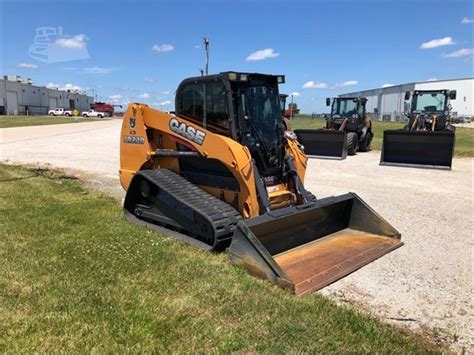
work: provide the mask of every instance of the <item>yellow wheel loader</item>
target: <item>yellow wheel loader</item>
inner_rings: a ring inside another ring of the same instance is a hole
[[[343,160],[349,155],[354,155],[358,152],[366,152],[371,150],[371,143],[374,135],[372,131],[372,124],[366,113],[366,105],[367,99],[362,97],[337,97],[332,100],[332,105],[330,97],[326,99],[326,105],[331,107],[331,111],[330,116],[326,118],[326,124],[324,128],[318,129],[303,129],[295,130],[296,135],[305,148],[306,154],[311,157]]]
[[[408,121],[404,128],[399,130],[386,130],[384,133],[380,165],[385,165],[445,169],[451,170],[455,144],[455,126],[451,125],[451,108],[450,100],[456,100],[456,90],[415,90],[412,95],[408,90],[405,94],[405,100],[411,100],[410,109],[405,112]]]
[[[399,233],[355,194],[351,193],[317,200],[303,185],[307,160],[295,136],[284,128],[279,101],[278,83],[284,83],[284,76],[229,72],[219,74],[186,79],[179,86],[176,93],[175,115],[160,112],[143,104],[130,104],[122,124],[120,151],[120,178],[123,188],[127,190],[124,205],[125,216],[131,221],[165,231],[177,238],[206,250],[222,250],[228,248],[231,262],[247,269],[254,275],[271,281],[298,294],[303,294],[320,289],[402,245]]]

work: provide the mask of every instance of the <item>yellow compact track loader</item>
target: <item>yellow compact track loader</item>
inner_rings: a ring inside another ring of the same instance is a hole
[[[219,74],[186,79],[179,86],[176,93],[175,115],[157,111],[143,104],[130,104],[122,124],[120,152],[120,181],[127,193],[124,204],[125,215],[129,220],[163,230],[177,238],[207,250],[223,250],[229,247],[229,255],[231,262],[247,269],[254,275],[271,281],[298,294],[303,294],[320,289],[400,246],[400,234],[388,223],[353,193],[318,200],[303,186],[307,160],[294,134],[285,130],[279,103],[278,84],[285,82],[283,76],[229,72]]]

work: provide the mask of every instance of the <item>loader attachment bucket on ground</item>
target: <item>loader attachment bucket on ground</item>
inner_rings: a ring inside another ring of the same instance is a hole
[[[382,151],[380,165],[410,166],[417,167],[451,169],[452,165],[452,158],[454,153],[455,137],[454,132],[446,131],[434,131],[436,132],[424,131],[386,130],[384,134]]]
[[[400,233],[359,198],[356,194],[349,193],[344,195],[322,199],[305,205],[277,210],[255,218],[239,222],[234,234],[229,251],[229,256],[232,263],[247,268],[252,275],[271,281],[300,295],[318,290],[336,281],[387,253],[401,246]]]
[[[346,133],[343,131],[320,129],[300,129],[294,131],[300,143],[304,146],[305,154],[310,157],[333,159],[345,159],[347,155],[347,144]]]

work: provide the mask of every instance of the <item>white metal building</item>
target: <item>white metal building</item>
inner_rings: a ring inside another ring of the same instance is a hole
[[[76,109],[82,112],[90,109],[93,102],[93,96],[87,96],[85,92],[67,90],[66,91],[33,85],[32,79],[27,79],[16,76],[4,76],[4,79],[0,79],[0,115],[43,115],[47,114],[49,109],[54,109],[59,107],[63,107],[67,109]]]
[[[474,78],[462,78],[460,79],[455,79],[407,83],[383,88],[379,88],[343,94],[338,97],[365,97],[368,99],[367,104],[367,111],[372,118],[382,120],[390,120],[395,121],[400,120],[404,120],[403,112],[405,111],[405,106],[410,104],[404,101],[404,95],[406,91],[440,89],[457,90],[457,99],[451,101],[453,116],[474,116],[473,98],[474,88]]]

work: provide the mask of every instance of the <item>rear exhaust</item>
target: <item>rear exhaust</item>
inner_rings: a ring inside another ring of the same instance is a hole
[[[300,129],[294,131],[300,143],[304,146],[305,154],[309,157],[332,159],[339,159],[341,160],[346,158],[348,154],[346,133],[342,131],[322,129]]]
[[[338,280],[389,252],[403,245],[399,232],[373,210],[353,192],[335,197],[329,197],[305,205],[278,210],[239,223],[235,231],[229,251],[229,256],[232,263],[245,268],[254,276],[269,280],[300,295],[316,291]]]
[[[413,167],[433,168],[450,170],[452,167],[452,160],[454,152],[455,140],[455,136],[454,132],[448,131],[418,131],[396,130],[386,130],[384,134],[380,165],[404,166]]]

